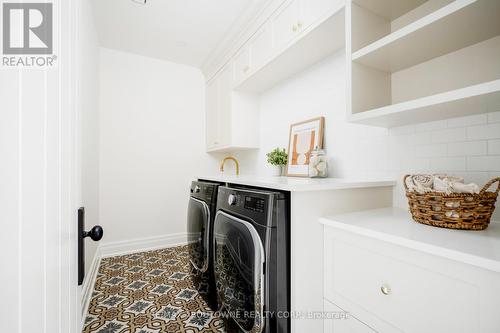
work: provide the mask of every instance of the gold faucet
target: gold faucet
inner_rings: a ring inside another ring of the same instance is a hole
[[[231,160],[234,161],[236,168],[236,175],[239,175],[239,164],[236,158],[235,158],[231,156],[227,156],[229,157],[225,157],[221,162],[220,167],[220,171],[223,172],[224,172],[224,165],[227,160]]]

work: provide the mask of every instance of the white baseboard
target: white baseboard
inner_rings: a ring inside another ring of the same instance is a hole
[[[101,257],[99,247],[97,247],[96,251],[88,272],[87,271],[82,285],[81,294],[81,308],[82,328],[83,328],[88,309],[96,279],[99,267],[101,261]]]
[[[152,250],[176,246],[187,244],[187,233],[175,233],[177,234],[172,234],[129,240],[125,241],[111,242],[100,244],[99,247],[101,258],[128,254],[132,253]]]
[[[98,245],[96,252],[89,271],[87,273],[82,286],[81,293],[82,327],[83,329],[85,318],[87,313],[91,298],[100,263],[102,258],[122,255],[171,247],[183,245],[187,244],[187,233],[176,233],[178,234],[173,234],[122,241],[103,243]]]

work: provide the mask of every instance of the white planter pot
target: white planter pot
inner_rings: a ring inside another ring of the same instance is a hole
[[[273,176],[284,176],[285,174],[285,166],[273,166]]]

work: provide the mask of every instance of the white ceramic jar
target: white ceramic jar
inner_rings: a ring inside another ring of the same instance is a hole
[[[326,178],[328,175],[328,159],[325,151],[316,147],[311,153],[309,164],[308,172],[310,178]]]

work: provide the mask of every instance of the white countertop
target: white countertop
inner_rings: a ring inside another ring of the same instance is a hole
[[[326,225],[391,243],[476,266],[500,273],[500,222],[491,222],[487,230],[479,231],[452,230],[423,225],[413,221],[410,214],[406,209],[396,208],[385,208],[381,209],[371,210],[320,218],[320,222]]]
[[[272,177],[248,175],[233,176],[225,175],[214,175],[210,176],[200,176],[195,178],[234,184],[260,187],[288,191],[311,191],[330,190],[356,188],[395,186],[396,181],[391,179],[355,179],[333,178],[316,179],[295,177]]]

